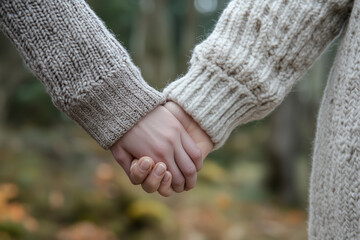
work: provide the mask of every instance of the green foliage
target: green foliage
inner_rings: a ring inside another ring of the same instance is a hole
[[[60,113],[53,105],[49,96],[40,82],[37,79],[33,78],[26,81],[18,87],[14,94],[9,96],[8,105],[8,119],[9,124],[14,125],[19,125],[30,124],[40,126],[49,126],[60,121]]]
[[[96,13],[106,24],[121,42],[127,47],[129,46],[129,42],[132,29],[137,15],[139,10],[138,0],[111,0],[101,1],[93,0],[88,2]]]
[[[25,228],[21,225],[10,221],[5,221],[0,223],[0,233],[2,232],[6,232],[10,237],[16,239],[20,239],[24,238],[25,235],[26,237],[27,232]]]
[[[5,104],[0,104],[0,240],[30,239],[85,240],[140,239],[278,239],[297,240],[306,239],[306,216],[305,212],[310,165],[311,140],[314,136],[315,118],[328,70],[334,54],[334,47],[321,58],[289,97],[298,100],[291,106],[299,111],[299,121],[291,125],[301,133],[291,137],[296,138],[298,152],[285,160],[294,163],[293,177],[295,181],[293,188],[297,196],[296,208],[284,208],[281,186],[287,183],[283,178],[277,191],[269,187],[269,173],[281,176],[281,167],[272,167],[276,160],[271,158],[269,147],[274,141],[273,117],[281,113],[276,111],[264,120],[247,124],[234,131],[224,147],[212,153],[205,162],[204,169],[200,172],[197,187],[192,191],[167,199],[143,193],[142,188],[132,186],[126,176],[109,153],[102,150],[99,146],[55,108],[40,81],[32,77],[21,61],[14,48],[4,36],[0,36],[0,94],[5,94]],[[154,86],[162,86],[184,72],[194,45],[202,40],[211,32],[221,11],[229,1],[219,0],[218,11],[205,14],[194,12],[193,21],[189,21],[193,1],[177,0],[168,0],[162,12],[143,13],[139,3],[152,0],[88,0],[89,4],[122,43],[141,68],[144,78]],[[143,40],[139,36],[146,36],[146,51],[141,55],[137,44]],[[137,33],[145,19],[145,23],[152,22],[150,31]],[[154,20],[160,14],[166,17],[166,24],[161,26]],[[162,74],[164,70],[173,69],[170,73]]]

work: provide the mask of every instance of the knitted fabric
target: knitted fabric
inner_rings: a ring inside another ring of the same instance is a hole
[[[84,0],[39,0],[33,1],[11,0],[0,0],[0,28],[15,45],[27,65],[31,70],[42,82],[51,96],[54,104],[80,125],[104,148],[108,148],[143,117],[157,106],[165,101],[164,95],[148,86],[124,49],[89,7]]]
[[[360,0],[351,1],[317,0],[233,0],[224,11],[213,33],[202,43],[195,48],[189,72],[164,90],[169,99],[177,102],[194,118],[209,135],[218,148],[224,143],[230,133],[236,126],[265,116],[275,108],[335,36],[346,26],[341,36],[342,40],[325,93],[319,115],[314,151],[310,195],[309,239],[360,239],[360,142],[360,82],[360,28]],[[83,0],[38,0],[34,1],[0,0],[0,28],[13,42],[29,67],[45,86],[55,105],[78,123],[105,148],[108,148],[146,114],[164,101],[163,95],[148,86],[126,52]]]
[[[316,138],[314,149],[310,194],[309,240],[337,239],[360,240],[360,21],[360,0],[351,1],[341,0],[303,0],[299,1],[283,0],[232,0],[224,11],[214,30],[207,39],[195,48],[191,59],[188,73],[168,86],[164,91],[168,98],[182,106],[200,125],[208,133],[217,148],[221,146],[235,127],[253,120],[262,118],[271,112],[284,98],[296,82],[301,77],[333,39],[343,30],[337,56],[328,82],[318,118]]]

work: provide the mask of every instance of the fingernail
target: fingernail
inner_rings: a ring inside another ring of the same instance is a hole
[[[143,171],[146,171],[150,168],[151,164],[150,160],[147,158],[143,159],[143,160],[140,165],[140,169]]]
[[[162,181],[162,183],[167,183],[170,179],[170,173],[168,172],[167,171]]]
[[[156,167],[155,172],[155,173],[158,177],[159,176],[163,175],[166,170],[166,168],[164,164],[162,163],[161,163]]]
[[[130,171],[132,171],[132,170],[137,164],[137,162],[135,161],[133,161],[130,168]]]

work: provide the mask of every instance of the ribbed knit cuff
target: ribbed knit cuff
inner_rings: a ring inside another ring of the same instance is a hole
[[[165,98],[163,94],[155,90],[149,86],[142,79],[135,81],[135,76],[131,76],[131,71],[123,71],[112,76],[101,84],[94,87],[81,98],[75,101],[65,112],[88,132],[103,148],[108,149],[129,130],[149,112],[161,104],[165,103]]]
[[[168,98],[183,107],[185,111],[193,117],[212,139],[216,149],[224,143],[233,129],[238,125],[262,118],[271,112],[282,101],[298,79],[302,76],[330,42],[339,32],[344,24],[351,9],[352,1],[343,0],[315,1],[304,2],[300,1],[252,1],[232,0],[222,14],[214,30],[207,39],[195,47],[190,63],[189,72],[183,77],[168,86],[164,91]]]
[[[157,106],[165,101],[164,95],[149,87],[125,50],[91,9],[84,0],[20,1],[5,0],[0,2],[0,28],[16,46],[27,65],[42,82],[51,96],[54,104],[85,129],[103,148],[108,149],[143,117]]]
[[[241,123],[245,123],[254,118],[257,103],[259,102],[248,88],[218,69],[213,70],[216,66],[209,66],[205,67],[197,65],[191,68],[186,75],[170,84],[164,90],[167,99],[175,102],[181,106],[201,127],[211,138],[214,144],[214,151],[223,145],[233,129]]]

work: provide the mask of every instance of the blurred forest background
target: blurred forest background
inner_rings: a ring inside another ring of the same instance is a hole
[[[168,239],[191,240],[220,239],[229,240],[252,239],[275,239],[298,240],[306,239],[307,197],[311,164],[312,141],[314,137],[317,111],[336,47],[336,41],[324,54],[293,90],[282,105],[267,118],[239,127],[232,135],[224,147],[214,152],[206,159],[204,169],[200,172],[197,187],[191,191],[166,199],[154,194],[150,195],[143,192],[140,186],[133,187],[110,153],[103,150],[81,129],[55,108],[40,82],[25,67],[16,51],[4,35],[0,35],[0,240],[26,239],[47,240],[52,239],[63,240]],[[221,12],[227,4],[228,0],[88,0],[91,6],[129,51],[137,65],[141,68],[144,78],[153,86],[160,90],[168,83],[185,73],[192,49],[211,32]]]

